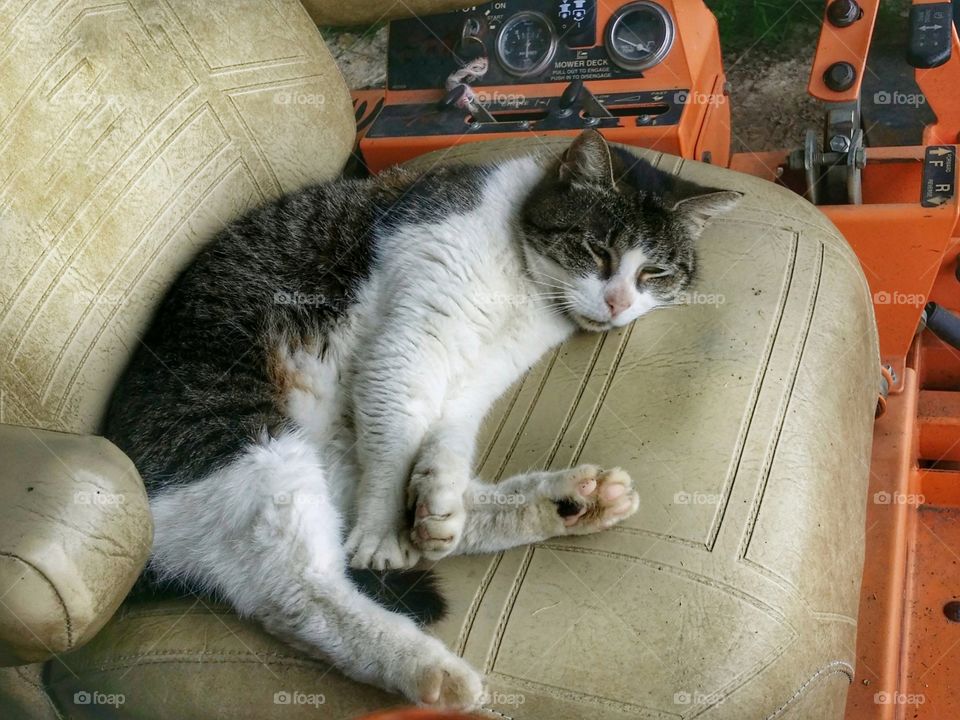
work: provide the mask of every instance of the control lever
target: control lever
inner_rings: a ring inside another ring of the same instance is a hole
[[[587,124],[597,124],[601,118],[610,118],[614,117],[584,85],[582,80],[577,79],[570,82],[563,92],[558,100],[559,113],[561,117],[568,117],[573,111],[573,106],[579,100],[587,116]]]
[[[442,107],[457,107],[469,111],[473,117],[475,121],[486,123],[493,123],[497,122],[493,115],[478,101],[468,85],[461,83],[448,92],[441,102]]]
[[[912,4],[909,15],[909,41],[907,59],[912,67],[920,69],[931,69],[943,65],[950,59],[953,28],[953,11],[950,1],[926,4]]]

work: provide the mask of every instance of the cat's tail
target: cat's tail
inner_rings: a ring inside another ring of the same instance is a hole
[[[392,611],[405,615],[421,624],[431,624],[443,618],[447,610],[447,604],[440,590],[436,575],[431,570],[387,570],[383,571],[349,568],[348,575],[361,592]]]
[[[405,615],[423,625],[434,623],[445,617],[447,606],[434,573],[429,570],[391,570],[383,571],[347,568],[348,576],[361,592],[393,612]],[[180,579],[167,579],[158,577],[148,569],[141,574],[127,598],[131,602],[143,602],[200,597],[216,602],[222,601],[216,593],[190,584]]]

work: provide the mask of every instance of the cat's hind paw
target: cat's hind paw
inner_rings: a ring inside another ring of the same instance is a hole
[[[566,534],[584,534],[597,532],[609,528],[635,513],[639,506],[639,495],[632,487],[632,479],[627,472],[619,468],[603,470],[593,465],[582,465],[568,471],[559,481],[553,501],[562,520]]]
[[[416,681],[417,687],[417,700],[420,704],[428,707],[467,711],[476,710],[481,706],[484,698],[484,685],[481,677],[466,661],[450,652],[445,652],[442,657],[431,658],[422,663],[418,669]]]

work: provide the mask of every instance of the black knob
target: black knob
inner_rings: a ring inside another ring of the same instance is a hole
[[[838,62],[831,65],[824,74],[823,78],[826,85],[829,89],[835,92],[842,92],[847,90],[854,85],[857,76],[855,68],[848,62]]]
[[[561,109],[568,109],[577,101],[583,89],[583,84],[582,80],[578,79],[569,83],[561,95],[558,104]]]
[[[831,24],[837,27],[847,27],[851,25],[862,18],[863,12],[856,0],[835,0],[828,5],[827,12],[827,17]]]

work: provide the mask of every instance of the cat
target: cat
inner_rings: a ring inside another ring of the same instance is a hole
[[[596,332],[626,325],[654,308],[678,303],[697,271],[695,241],[711,218],[732,208],[740,193],[698,187],[654,168],[589,130],[578,136],[559,159],[531,155],[486,167],[450,166],[417,173],[397,168],[365,180],[344,179],[299,190],[255,210],[224,228],[175,281],[113,394],[105,434],[131,457],[145,481],[155,525],[154,547],[142,580],[155,588],[169,584],[216,596],[293,646],[333,661],[346,675],[402,694],[419,704],[470,709],[483,701],[483,679],[466,662],[421,628],[443,614],[443,603],[431,578],[411,567],[420,559],[499,551],[555,536],[597,532],[635,513],[640,500],[626,471],[587,465],[565,470],[530,472],[490,486],[471,475],[478,426],[492,402],[546,352],[579,329]]]

